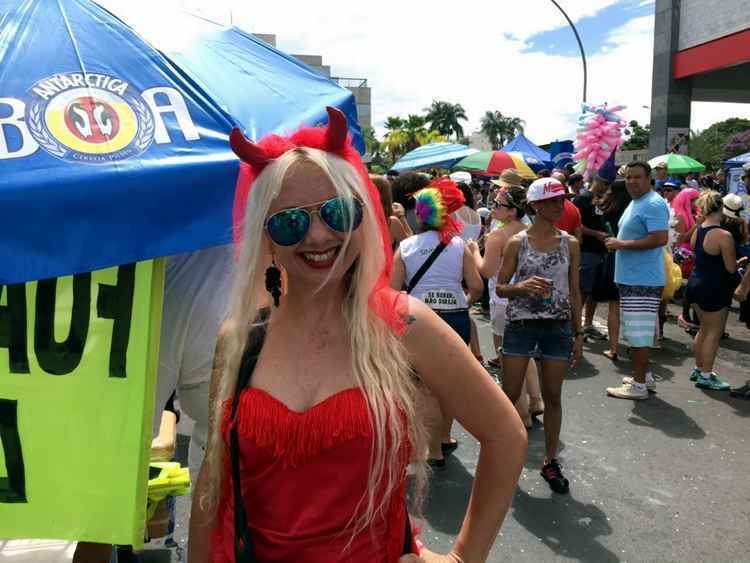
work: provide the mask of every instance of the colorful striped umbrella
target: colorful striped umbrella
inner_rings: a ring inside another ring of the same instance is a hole
[[[686,155],[682,155],[673,153],[669,153],[653,158],[648,161],[650,166],[654,168],[661,163],[665,163],[669,174],[687,174],[693,172],[701,172],[705,170],[705,166],[696,160]]]
[[[464,158],[455,164],[454,168],[469,170],[483,175],[494,176],[500,175],[503,171],[509,168],[514,168],[518,170],[522,177],[530,179],[536,178],[536,174],[525,160],[522,154],[518,152],[490,151],[482,151]]]

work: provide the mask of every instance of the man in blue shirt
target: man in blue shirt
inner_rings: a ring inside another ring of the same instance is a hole
[[[634,376],[624,378],[622,386],[607,388],[608,395],[625,399],[647,399],[649,390],[655,390],[654,378],[648,370],[649,354],[657,329],[659,305],[665,280],[665,270],[663,248],[668,243],[669,210],[665,200],[651,189],[650,166],[644,162],[630,162],[626,168],[626,188],[632,200],[620,219],[618,237],[605,239],[607,249],[616,251],[615,279],[620,293],[620,311],[621,333],[629,346],[634,369]]]

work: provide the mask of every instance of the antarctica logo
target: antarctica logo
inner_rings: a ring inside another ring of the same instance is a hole
[[[130,86],[126,81],[105,74],[79,73],[58,74],[40,80],[28,92],[30,100],[26,110],[26,122],[33,137],[43,149],[52,155],[63,160],[89,164],[104,164],[129,158],[142,153],[151,145],[154,137],[154,119],[150,110],[140,97],[129,92]]]

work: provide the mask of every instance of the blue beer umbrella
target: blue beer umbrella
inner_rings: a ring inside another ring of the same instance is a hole
[[[228,146],[228,132],[237,125],[254,141],[270,132],[287,133],[302,124],[314,125],[327,122],[326,106],[338,107],[347,115],[354,140],[361,153],[364,148],[356,116],[356,102],[351,92],[244,31],[184,14],[180,18],[192,18],[179,47],[159,44],[159,36],[144,38],[118,17],[90,0],[0,0],[0,256],[0,285],[72,274],[226,243],[231,240],[231,209],[239,162]]]

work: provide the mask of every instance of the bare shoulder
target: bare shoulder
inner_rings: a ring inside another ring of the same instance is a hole
[[[565,231],[561,231],[561,235],[567,239],[568,245],[570,250],[576,252],[580,250],[580,244],[577,238],[570,234]]]

